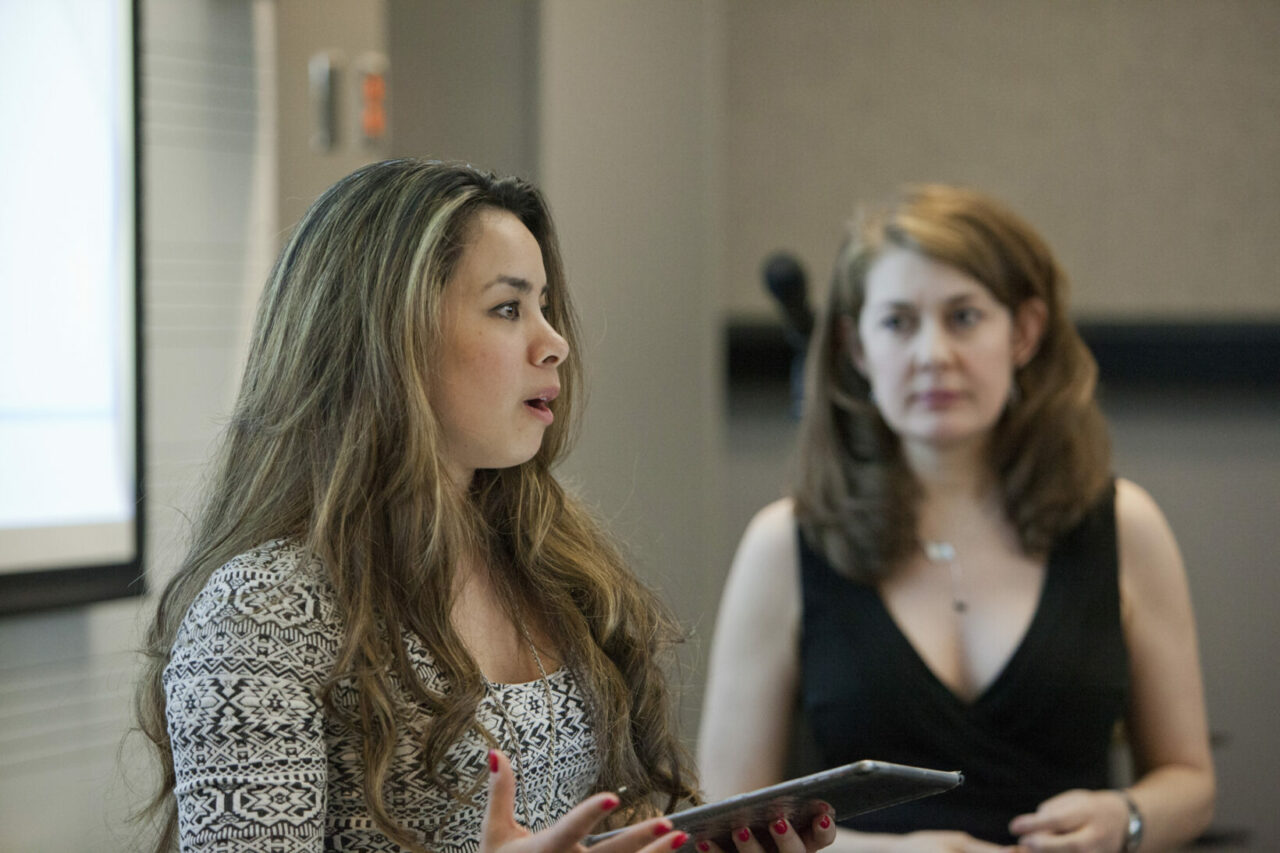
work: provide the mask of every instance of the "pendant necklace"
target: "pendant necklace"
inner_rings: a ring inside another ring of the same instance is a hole
[[[551,685],[541,658],[522,619],[517,617],[517,624],[538,669],[545,699],[545,707],[548,730],[547,741],[548,745],[545,794],[542,806],[543,816],[549,824],[555,783],[554,768],[557,748],[556,741],[556,722]],[[532,783],[520,735],[502,698],[495,685],[482,675],[486,689],[501,717],[512,744],[518,778],[518,786],[527,830],[536,831],[533,810],[530,802],[529,789]]]
[[[922,538],[919,541],[927,560],[935,564],[945,564],[948,568],[951,590],[952,609],[956,614],[963,615],[968,611],[968,604],[961,593],[961,585],[960,566],[955,562],[956,550],[952,542],[944,541],[927,540]]]

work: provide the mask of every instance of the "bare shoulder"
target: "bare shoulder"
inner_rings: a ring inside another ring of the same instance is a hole
[[[1140,526],[1145,528],[1154,525],[1166,524],[1163,514],[1153,497],[1140,485],[1128,479],[1118,478],[1116,482],[1116,497],[1117,519],[1122,527]]]
[[[1133,592],[1151,596],[1163,590],[1179,589],[1185,585],[1185,569],[1175,536],[1164,514],[1154,499],[1145,489],[1129,480],[1119,479],[1116,485],[1116,517],[1122,584]]]
[[[748,524],[745,538],[750,537],[763,540],[761,544],[767,542],[777,547],[782,545],[795,543],[795,518],[792,498],[782,498],[765,506],[756,513]]]
[[[789,582],[794,579],[797,562],[797,535],[793,504],[790,498],[783,498],[767,505],[756,513],[747,526],[737,550],[732,571],[733,575],[746,576],[757,582],[778,581]]]

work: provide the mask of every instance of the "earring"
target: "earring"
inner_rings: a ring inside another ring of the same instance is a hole
[[[1011,379],[1010,388],[1006,404],[1006,408],[1012,408],[1018,404],[1022,398],[1022,394],[1016,371]]]

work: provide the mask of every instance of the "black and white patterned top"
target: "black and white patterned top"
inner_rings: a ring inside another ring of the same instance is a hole
[[[214,573],[183,619],[164,678],[182,851],[269,851],[273,853],[358,850],[367,853],[402,850],[376,829],[362,798],[363,772],[359,737],[321,704],[319,690],[332,669],[341,635],[331,588],[318,564],[306,561],[296,545],[279,539],[236,557]],[[516,818],[525,822],[522,793],[528,797],[539,830],[593,792],[600,765],[585,694],[568,668],[548,675],[555,727],[553,752],[546,686],[541,680],[522,684],[493,684],[476,717],[511,757],[518,776]],[[436,853],[471,853],[477,849],[486,791],[488,743],[474,730],[448,751],[444,775],[464,791],[475,790],[475,801],[462,803],[428,781],[412,738],[402,732],[385,789],[388,810]],[[405,636],[408,652],[429,689],[445,687],[428,651],[413,637]],[[355,707],[354,687],[340,684],[334,696],[339,708]]]

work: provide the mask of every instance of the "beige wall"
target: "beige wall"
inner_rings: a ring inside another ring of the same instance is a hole
[[[299,220],[311,202],[331,184],[362,165],[388,156],[389,140],[369,146],[358,134],[358,100],[359,70],[372,56],[386,56],[388,15],[385,0],[325,0],[320,5],[312,0],[275,0],[271,26],[274,37],[273,63],[277,98],[274,113],[263,117],[274,124],[277,136],[275,146],[280,225],[286,232]],[[307,64],[317,54],[328,55],[339,72],[337,80],[338,114],[333,149],[319,152],[310,145],[314,125]]]
[[[1030,3],[1002,0],[939,3],[928,0],[743,0],[728,5],[727,203],[730,214],[725,304],[730,315],[769,316],[772,309],[760,285],[759,262],[767,252],[780,247],[797,251],[824,291],[841,228],[859,202],[877,201],[903,182],[942,181],[970,184],[1002,196],[1047,235],[1076,284],[1075,305],[1081,314],[1133,319],[1196,317],[1280,320],[1280,242],[1273,238],[1280,224],[1280,5],[1270,0]]]
[[[395,155],[466,161],[502,173],[536,177],[539,146],[538,107],[539,3],[504,0],[388,0],[388,50],[395,58],[391,84],[395,122],[393,145]]]

